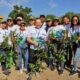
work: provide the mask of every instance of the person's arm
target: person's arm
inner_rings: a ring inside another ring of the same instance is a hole
[[[65,29],[64,34],[64,41],[67,37],[67,34]]]
[[[11,45],[12,45],[12,43],[8,34],[8,44]]]
[[[31,44],[36,45],[34,46],[38,46],[38,43],[33,41],[32,41],[31,37],[27,37],[27,41]]]
[[[11,39],[14,43],[14,39],[13,35],[14,35],[12,30],[11,32]]]
[[[14,46],[15,52],[18,52],[17,45],[15,42],[16,42],[17,37],[14,37]]]
[[[72,37],[69,37],[70,42],[72,42]]]

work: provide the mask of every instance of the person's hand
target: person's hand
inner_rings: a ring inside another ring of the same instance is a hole
[[[14,46],[15,52],[18,53],[18,50],[15,44]]]
[[[78,38],[76,39],[80,41],[80,37],[76,37]]]
[[[15,47],[15,52],[18,53],[18,49],[16,48]]]
[[[59,41],[59,39],[57,38],[54,40]]]
[[[26,48],[28,48],[28,45],[26,45]]]
[[[1,47],[1,42],[0,45]]]
[[[37,48],[39,44],[36,42],[34,44]]]

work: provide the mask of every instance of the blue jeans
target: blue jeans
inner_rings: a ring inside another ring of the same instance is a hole
[[[24,68],[26,68],[27,69],[27,65],[28,65],[28,56],[29,56],[29,50],[28,49],[27,50],[25,45],[21,46],[22,44],[18,44],[18,45],[17,47],[19,52],[18,52],[18,55],[19,55],[19,68],[22,69],[22,57],[24,61]],[[24,50],[26,51],[24,52]],[[25,49],[26,49],[26,50]],[[24,52],[24,53],[23,52]]]
[[[74,71],[77,71],[78,60],[80,56],[80,47],[78,47],[76,51],[76,52],[74,60]]]

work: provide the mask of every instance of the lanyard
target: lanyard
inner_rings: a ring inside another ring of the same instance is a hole
[[[36,34],[38,39],[40,35],[40,28],[38,33],[37,29],[36,28]]]

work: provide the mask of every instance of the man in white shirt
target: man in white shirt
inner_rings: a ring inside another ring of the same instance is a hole
[[[40,19],[42,23],[42,24],[41,28],[45,30],[46,28],[45,16],[46,15],[40,15]]]
[[[27,40],[30,44],[30,50],[29,59],[29,63],[31,63],[35,65],[36,65],[36,61],[37,57],[36,59],[35,54],[37,54],[38,47],[40,46],[39,41],[40,43],[40,39],[43,39],[45,42],[46,40],[47,35],[46,37],[46,31],[43,29],[41,27],[42,24],[40,19],[36,19],[35,24],[36,27],[32,29],[28,35]],[[31,80],[29,75],[31,75],[29,73],[31,70],[29,66],[28,71],[28,75],[27,80],[30,79]],[[36,70],[36,74],[37,78],[39,75],[38,71],[40,70]],[[41,46],[40,48],[42,49]],[[43,43],[42,42],[42,44],[43,44]]]

